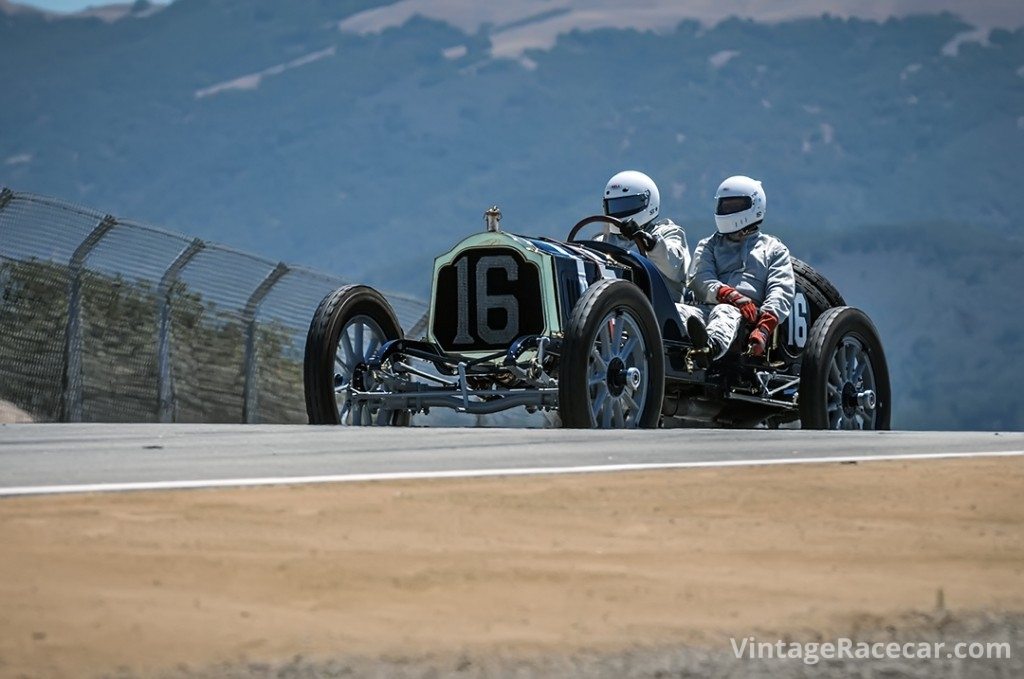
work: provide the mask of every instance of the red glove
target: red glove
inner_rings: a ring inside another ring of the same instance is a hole
[[[738,292],[735,288],[724,284],[717,290],[717,301],[720,303],[726,303],[734,306],[739,309],[744,319],[751,323],[756,323],[758,318],[758,309],[752,300]]]
[[[767,311],[761,313],[756,326],[749,336],[748,343],[748,352],[751,356],[760,357],[764,355],[772,334],[779,322],[778,318],[772,313]]]

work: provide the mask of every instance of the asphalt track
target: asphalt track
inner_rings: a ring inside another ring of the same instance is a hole
[[[1024,433],[741,431],[705,430],[599,431],[495,429],[356,428],[271,425],[27,424],[0,426],[0,496],[50,493],[216,487],[419,478],[444,478],[551,473],[611,472],[647,469],[882,460],[896,458],[931,459],[953,457],[1024,455]]]

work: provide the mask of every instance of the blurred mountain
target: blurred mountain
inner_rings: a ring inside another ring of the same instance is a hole
[[[1024,236],[959,223],[928,222],[853,228],[841,232],[794,234],[788,239],[791,250],[812,263],[841,289],[848,304],[867,310],[882,336],[888,360],[894,396],[894,428],[956,430],[1024,430],[1024,402],[1019,396],[1020,370],[1014,367],[1024,351],[1024,322],[1006,301],[1014,282],[1024,274]]]
[[[86,17],[60,21],[34,11],[0,11],[0,183],[64,197],[361,280],[425,295],[433,257],[482,225],[482,210],[500,203],[508,230],[558,236],[582,216],[599,211],[603,182],[617,170],[630,167],[649,172],[661,185],[665,214],[688,226],[691,245],[710,230],[711,196],[722,177],[740,172],[763,178],[770,198],[769,229],[792,243],[795,252],[871,296],[843,290],[877,318],[884,335],[891,335],[906,394],[913,380],[932,371],[972,377],[963,408],[939,419],[935,399],[950,397],[946,386],[918,386],[920,406],[896,420],[901,426],[1024,427],[1024,407],[1006,391],[983,397],[978,375],[1000,378],[1002,358],[978,366],[986,352],[1020,352],[1024,323],[985,301],[1001,281],[1011,286],[1022,274],[1016,188],[1024,154],[1024,29],[983,31],[951,14],[874,19],[823,17],[767,22],[739,19],[650,23],[627,28],[580,24],[573,5],[535,14],[473,15],[409,12],[410,0],[392,5],[372,0],[180,0],[159,11],[139,4],[115,22]],[[971,314],[965,326],[947,313],[954,298]],[[907,317],[902,300],[932,300]],[[986,419],[977,413],[988,402],[1002,414]],[[423,0],[414,7],[461,5]],[[992,252],[1013,255],[985,264]]]

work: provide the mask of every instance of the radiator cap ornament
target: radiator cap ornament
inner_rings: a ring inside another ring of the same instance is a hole
[[[486,231],[494,233],[500,233],[501,231],[499,223],[502,217],[501,211],[496,204],[485,211],[484,215],[486,226]]]

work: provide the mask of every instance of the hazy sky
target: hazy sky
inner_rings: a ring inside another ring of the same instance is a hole
[[[784,19],[792,15],[804,16],[830,12],[837,15],[879,19],[896,14],[953,11],[975,25],[990,28],[1001,26],[1014,29],[1024,23],[1024,0],[792,0],[782,3],[772,0],[690,0],[683,4],[670,0],[641,0],[637,5],[664,12],[671,8],[673,14],[695,18],[705,18],[704,14],[734,14],[762,20]],[[472,22],[475,15],[521,10],[526,8],[540,9],[562,6],[598,11],[612,7],[622,10],[621,0],[519,0],[515,2],[488,3],[477,0],[398,0],[394,6],[365,13],[401,16],[416,13],[450,20],[449,14]],[[133,0],[12,0],[17,3],[55,11],[76,11],[91,6],[116,3],[127,3]]]
[[[35,6],[46,10],[63,11],[74,11],[79,10],[91,5],[107,4],[105,2],[94,0],[14,0],[19,4]]]

